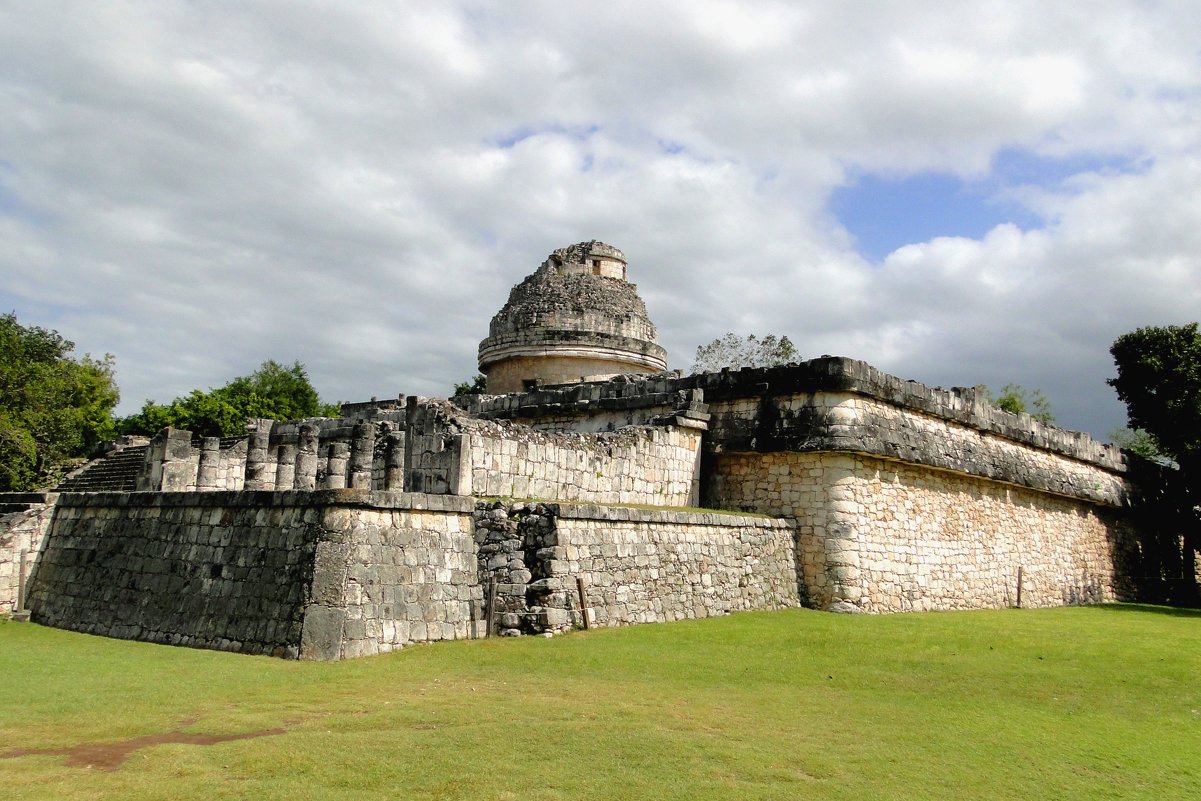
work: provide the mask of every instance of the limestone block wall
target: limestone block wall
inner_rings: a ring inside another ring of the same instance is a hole
[[[468,636],[479,596],[468,499],[345,490],[306,492],[65,493],[60,498],[27,593],[31,619],[47,625],[115,637],[278,656],[329,659],[388,650],[412,642]]]
[[[471,520],[472,500],[453,496],[420,496],[398,493],[378,493],[379,497],[399,499],[371,506],[330,509],[322,521],[330,536],[317,545],[318,575],[325,579],[314,588],[313,599],[305,614],[305,641],[300,654],[305,657],[327,659],[358,657],[397,649],[411,643],[471,638],[482,634],[482,595],[477,573],[477,553]]]
[[[743,506],[779,509],[796,518],[798,556],[808,604],[838,611],[888,612],[935,609],[1007,607],[1017,604],[1018,567],[1022,568],[1022,605],[1034,607],[1130,599],[1124,568],[1135,547],[1135,539],[1120,509],[981,478],[855,454],[782,452],[770,454],[729,454],[721,457],[721,491],[756,500]]]
[[[559,506],[555,521],[555,544],[546,554],[544,587],[553,594],[575,594],[575,578],[583,578],[593,621],[604,626],[670,621],[719,615],[734,611],[799,606],[793,525],[788,521],[754,516],[648,510],[565,504]]]
[[[0,505],[7,504],[28,508],[0,514],[0,615],[10,615],[20,607],[19,593],[22,573],[28,578],[32,571],[45,533],[49,525],[57,495],[53,493],[13,493],[0,496]]]
[[[1064,431],[1032,422],[1021,432],[1042,437],[1042,445],[1007,436],[1005,431],[976,428],[958,420],[887,402],[881,398],[842,391],[791,394],[772,398],[769,406],[760,399],[734,399],[712,404],[715,449],[720,453],[731,452],[823,451],[860,453],[988,478],[1112,506],[1126,504],[1129,492],[1120,457],[1082,433]],[[731,497],[728,491],[717,496]]]
[[[486,423],[465,434],[461,440],[463,470],[470,475],[470,483],[459,482],[459,492],[494,497],[536,498],[560,501],[580,501],[605,504],[643,504],[663,506],[694,506],[699,500],[699,458],[702,433],[700,429],[679,427],[632,427],[613,433],[587,434],[557,434]]]
[[[538,431],[522,425],[470,418],[465,411],[443,401],[413,398],[406,436],[406,479],[410,487],[429,493],[667,506],[693,506],[699,499],[699,456],[704,422],[675,416],[673,425],[630,427],[614,432],[573,434]]]
[[[477,502],[474,519],[481,586],[496,588],[493,603],[495,630],[504,635],[560,630],[584,624],[581,609],[587,608],[591,625],[610,626],[712,616],[738,610],[779,608],[799,605],[793,523],[757,516],[641,509],[585,504]],[[584,583],[585,605],[581,607],[578,586]]]

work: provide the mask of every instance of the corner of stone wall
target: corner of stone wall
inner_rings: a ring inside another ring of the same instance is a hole
[[[312,583],[304,609],[299,655],[300,659],[335,660],[342,657],[347,612],[345,593],[351,549],[347,536],[352,522],[350,510],[343,507],[325,508],[320,517],[320,531],[315,550]]]
[[[38,554],[45,539],[58,497],[58,493],[0,493],[0,508],[9,507],[14,511],[0,513],[0,615],[18,615],[24,612],[24,601],[36,567]]]
[[[346,588],[353,547],[353,540],[357,515],[347,506],[327,506],[322,510],[313,563],[312,582],[304,609],[304,623],[300,630],[300,659],[342,659],[346,635],[347,607]],[[354,502],[368,499],[368,494],[359,490],[323,490],[320,495],[330,501]]]

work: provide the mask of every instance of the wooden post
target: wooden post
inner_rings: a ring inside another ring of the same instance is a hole
[[[485,611],[486,617],[486,637],[490,637],[494,635],[495,606],[497,587],[497,580],[494,576],[489,579],[487,603]]]
[[[586,595],[584,578],[577,576],[577,587],[583,625],[585,630],[590,629],[590,617],[588,611],[587,599]]]
[[[14,612],[24,611],[25,607],[26,585],[27,580],[26,567],[27,550],[23,549],[19,552],[18,573],[18,587]]]
[[[1019,564],[1017,571],[1017,584],[1016,607],[1020,609],[1022,606],[1022,595],[1023,573],[1023,567]]]

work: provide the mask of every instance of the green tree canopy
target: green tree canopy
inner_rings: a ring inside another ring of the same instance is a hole
[[[1196,322],[1187,325],[1140,328],[1117,338],[1110,350],[1118,375],[1108,381],[1126,405],[1129,428],[1144,430],[1160,453],[1176,461],[1180,471],[1167,471],[1135,482],[1149,502],[1142,503],[1144,573],[1164,578],[1165,601],[1194,605],[1198,603],[1196,555],[1201,548],[1201,529],[1197,526],[1201,515],[1201,336]]]
[[[1119,427],[1109,431],[1109,438],[1116,445],[1146,459],[1158,462],[1165,463],[1171,460],[1160,449],[1152,436],[1143,429],[1132,429],[1128,427]]]
[[[251,418],[290,420],[339,414],[338,405],[321,402],[307,375],[306,368],[298,361],[288,368],[273,360],[266,360],[253,374],[235,378],[224,386],[207,392],[196,390],[165,405],[148,400],[139,412],[118,422],[121,432],[151,435],[168,426],[189,430],[200,436],[236,436],[244,433],[247,420]]]
[[[477,374],[469,381],[465,381],[454,384],[452,391],[452,396],[483,393],[486,391],[486,377],[482,374]]]
[[[72,359],[73,344],[51,329],[20,325],[14,314],[0,315],[0,491],[21,491],[51,483],[69,460],[87,454],[115,432],[111,412],[120,398],[114,378],[114,359],[110,353],[99,361],[87,355]]]
[[[718,371],[724,368],[765,367],[785,364],[798,360],[798,354],[793,344],[787,336],[768,335],[760,338],[753,334],[744,336],[730,333],[705,345],[698,346],[692,368],[693,373]]]
[[[1194,486],[1201,478],[1201,335],[1195,322],[1184,326],[1146,327],[1120,336],[1110,349],[1118,376],[1107,381],[1126,405],[1129,427],[1146,430],[1161,452],[1176,460]]]
[[[980,385],[980,389],[985,393],[990,403],[1006,411],[1014,413],[1027,413],[1033,418],[1045,424],[1052,424],[1055,420],[1049,400],[1039,389],[1028,390],[1015,383],[1010,383],[1001,388],[1000,394],[995,394],[985,385]]]

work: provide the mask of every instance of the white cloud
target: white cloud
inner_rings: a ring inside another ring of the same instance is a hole
[[[126,409],[246,374],[265,358],[304,360],[324,396],[341,399],[444,391],[474,371],[475,346],[510,288],[557,246],[597,236],[624,249],[675,366],[688,367],[696,345],[729,331],[789,333],[803,354],[842,353],[932,384],[1018,381],[1045,389],[1063,422],[1102,433],[1121,419],[1104,381],[1111,338],[1138,325],[1194,320],[1200,307],[1199,22],[1189,3],[982,3],[667,3],[351,4],[38,3],[0,9],[0,294],[24,321],[57,327],[84,350],[116,353]],[[1009,188],[1050,222],[1040,231],[1001,225],[980,239],[916,240],[876,265],[861,257],[825,207],[830,192],[857,170],[902,175],[929,169],[980,178],[1001,150],[1017,148],[1055,157],[1121,155],[1142,165],[1136,173],[1084,174],[1063,185]]]

